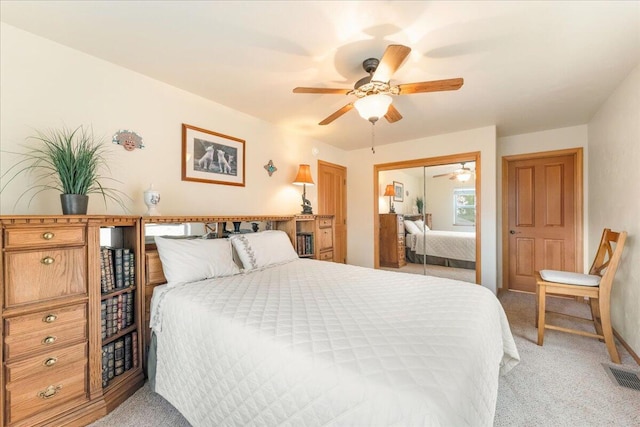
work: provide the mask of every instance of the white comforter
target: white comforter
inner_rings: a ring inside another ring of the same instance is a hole
[[[494,295],[481,286],[439,278],[383,271],[312,260],[297,260],[289,263],[246,274],[188,284],[171,289],[155,300],[152,316],[158,344],[156,390],[181,412],[194,426],[259,425],[347,425],[368,426],[397,425],[492,426],[496,402],[499,372],[505,372],[518,363],[519,358],[504,311]]]
[[[476,249],[475,232],[469,232],[443,231],[430,230],[424,233],[414,234],[409,234],[407,238],[411,250],[421,255],[437,256],[444,258],[469,261],[476,261],[475,253]]]

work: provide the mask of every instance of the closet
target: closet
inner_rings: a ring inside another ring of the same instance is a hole
[[[480,210],[480,152],[473,152],[433,158],[418,159],[400,162],[374,165],[374,191],[377,196],[374,206],[374,265],[379,268],[418,274],[430,274],[478,283],[480,276],[480,238],[479,234]]]

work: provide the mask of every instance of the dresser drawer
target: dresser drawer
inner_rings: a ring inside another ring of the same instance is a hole
[[[19,421],[28,417],[45,411],[52,415],[66,410],[64,403],[74,399],[87,400],[86,394],[87,380],[87,362],[83,360],[71,364],[65,368],[46,376],[31,377],[18,381],[6,383],[6,419],[9,424]]]
[[[320,219],[318,220],[319,228],[328,228],[332,226],[332,220],[330,219]]]
[[[332,228],[326,229],[319,229],[318,250],[320,251],[333,248],[333,237]]]
[[[32,227],[25,229],[5,229],[5,249],[26,248],[37,248],[68,245],[84,245],[85,241],[85,233],[84,228],[76,227],[56,227],[52,228],[42,227]]]
[[[54,298],[87,293],[86,278],[86,248],[70,248],[68,249],[53,249],[36,251],[10,252],[5,252],[5,307],[9,307]]]
[[[319,260],[332,261],[333,261],[333,251],[327,251],[325,252],[321,252],[319,255]]]
[[[40,355],[87,339],[86,304],[79,304],[73,306],[5,319],[5,357],[7,361],[36,352]],[[53,318],[49,316],[56,316],[55,321],[47,322]]]
[[[7,363],[6,370],[6,382],[12,382],[18,381],[30,376],[48,376],[53,374],[70,366],[79,361],[86,360],[87,354],[87,343],[80,343],[75,345],[67,347],[49,351],[39,356],[30,358],[19,362]]]

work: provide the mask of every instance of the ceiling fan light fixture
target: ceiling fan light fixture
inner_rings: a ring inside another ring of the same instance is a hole
[[[467,182],[471,177],[471,172],[467,171],[463,171],[463,172],[456,175],[456,179],[460,182]]]
[[[366,96],[355,101],[354,105],[361,117],[369,121],[374,122],[385,115],[387,112],[392,100],[391,96],[382,94],[374,94]]]

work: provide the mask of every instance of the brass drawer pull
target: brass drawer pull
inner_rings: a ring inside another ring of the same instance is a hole
[[[52,323],[57,319],[57,315],[53,314],[49,314],[43,318],[43,322],[48,323]]]
[[[44,390],[37,393],[37,396],[42,399],[48,399],[55,396],[61,389],[63,385],[56,385],[58,386],[50,385]]]
[[[54,336],[46,336],[42,341],[42,343],[47,345],[55,342],[57,338]]]
[[[47,367],[51,367],[55,365],[57,362],[57,358],[53,357],[49,358],[47,358],[43,363],[43,365]]]
[[[47,256],[42,259],[41,262],[46,265],[50,265],[54,263],[54,261],[55,261],[53,257]]]
[[[42,234],[42,238],[46,240],[50,240],[54,238],[55,236],[55,234],[51,232],[46,232]]]

